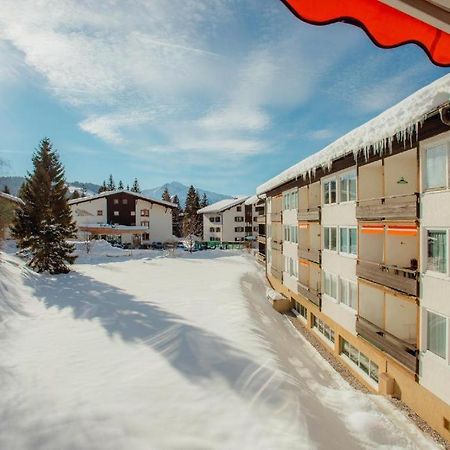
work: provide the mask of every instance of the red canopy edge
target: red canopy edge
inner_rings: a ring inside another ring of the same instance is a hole
[[[370,38],[374,44],[382,48],[392,48],[411,43],[418,45],[423,49],[434,64],[444,67],[450,66],[450,34],[377,0],[281,0],[300,20],[315,25],[326,25],[338,22],[350,23],[363,29]]]

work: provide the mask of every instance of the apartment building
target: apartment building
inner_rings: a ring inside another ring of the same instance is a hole
[[[244,196],[228,199],[224,199],[200,209],[197,213],[202,215],[203,219],[203,236],[205,241],[215,241],[223,243],[228,242],[234,242],[251,241],[256,240],[258,228],[256,209],[257,197]]]
[[[135,246],[142,245],[148,245],[154,242],[167,242],[175,239],[172,233],[172,211],[177,205],[161,200],[156,200],[137,193],[121,190],[104,192],[96,195],[70,200],[69,204],[78,229],[78,238],[85,239],[90,235],[100,236],[105,239]]]
[[[21,207],[24,203],[21,199],[15,196],[1,192],[0,193],[0,210],[3,215],[1,224],[3,229],[0,229],[0,239],[2,240],[11,238],[10,226],[11,226],[14,216],[14,211]]]
[[[288,300],[277,304],[280,311],[292,308],[300,321],[317,335],[333,354],[348,366],[359,380],[371,391],[400,398],[446,438],[450,440],[450,302],[450,275],[449,260],[450,226],[450,74],[419,91],[377,117],[258,187],[257,196],[266,195],[266,273],[271,285]]]

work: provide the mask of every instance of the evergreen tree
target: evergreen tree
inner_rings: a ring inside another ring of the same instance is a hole
[[[81,197],[80,192],[79,194],[78,190],[74,190],[74,192],[70,195],[70,199],[77,199]]]
[[[72,220],[71,211],[67,201],[67,188],[64,173],[64,168],[60,161],[57,153],[48,138],[44,138],[32,158],[34,169],[32,174],[28,173],[21,191],[24,206],[18,210],[13,223],[12,232],[20,249],[28,251],[32,254],[28,265],[38,272],[47,271],[52,274],[70,272],[66,263],[72,264],[76,257],[70,255],[74,250],[74,246],[66,240],[75,237],[76,227]]]
[[[138,178],[135,178],[131,189],[131,192],[139,193],[141,192],[138,180],[136,179]]]
[[[198,215],[197,212],[200,208],[200,203],[198,193],[192,185],[188,189],[186,200],[183,221],[183,236],[201,236],[202,232],[202,219],[201,215]]]
[[[98,191],[99,195],[100,193],[108,191],[108,188],[105,181],[104,180],[102,184],[99,188]]]
[[[112,174],[110,174],[107,185],[107,190],[110,191],[115,191],[116,189],[116,187]]]
[[[11,194],[11,193],[7,185],[4,185],[3,192],[3,193],[10,194]]]
[[[118,189],[119,190],[124,190],[124,186],[122,180],[119,180]]]
[[[165,186],[164,191],[162,195],[162,200],[169,202],[171,202],[171,197],[169,192],[167,186]]]
[[[207,196],[206,193],[203,193],[200,203],[200,208],[203,208],[209,205],[209,201]]]
[[[173,224],[173,235],[177,237],[181,237],[182,235],[182,214],[183,212],[180,206],[179,199],[176,193],[172,199],[172,203],[174,203],[178,206],[172,210]]]
[[[129,183],[128,185],[127,183],[126,190],[129,191],[130,191]]]

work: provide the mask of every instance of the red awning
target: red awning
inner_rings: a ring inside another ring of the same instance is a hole
[[[410,2],[403,0],[282,0],[299,19],[315,25],[324,25],[337,22],[344,22],[353,24],[363,29],[377,46],[384,48],[391,48],[410,43],[414,43],[422,47],[434,64],[442,66],[450,66],[450,8],[443,6],[439,6],[441,0],[417,0],[412,7]]]

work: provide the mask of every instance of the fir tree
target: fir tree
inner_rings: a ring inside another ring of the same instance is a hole
[[[48,138],[44,138],[32,158],[34,169],[32,174],[28,173],[21,191],[24,206],[18,210],[13,223],[12,232],[20,249],[28,251],[32,254],[28,265],[38,272],[47,271],[52,274],[70,272],[67,263],[72,264],[76,257],[70,255],[74,250],[74,246],[66,240],[75,237],[76,227],[72,220],[71,211],[67,201],[67,188],[64,173],[64,168],[60,161],[57,153]]]
[[[124,190],[124,186],[122,180],[119,180],[118,189],[119,190]]]
[[[164,191],[162,195],[162,200],[169,202],[171,202],[171,197],[169,192],[167,186],[165,186]]]
[[[108,191],[108,188],[105,181],[104,180],[102,184],[99,188],[98,191],[99,195],[100,193]]]
[[[9,187],[6,185],[4,185],[3,192],[3,193],[10,194],[11,194]]]
[[[110,191],[115,191],[116,189],[116,187],[112,174],[110,174],[107,185],[107,190]]]
[[[138,180],[136,179],[138,178],[135,178],[131,189],[131,192],[139,193],[141,192]]]
[[[182,236],[182,214],[183,212],[180,206],[179,199],[176,193],[172,199],[172,203],[176,204],[177,206],[178,207],[172,209],[173,236],[180,237]]]
[[[79,194],[78,190],[74,190],[74,192],[70,195],[70,199],[77,199],[81,197],[80,192]]]
[[[129,191],[130,191],[129,183],[128,185],[127,183],[126,190]]]
[[[209,201],[207,196],[206,193],[203,193],[200,203],[200,208],[203,208],[209,205]]]
[[[183,221],[183,236],[200,236],[202,232],[202,220],[201,215],[198,215],[197,212],[200,208],[200,203],[198,193],[192,185],[188,189],[186,200]]]

